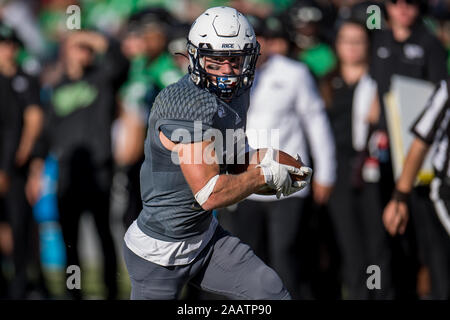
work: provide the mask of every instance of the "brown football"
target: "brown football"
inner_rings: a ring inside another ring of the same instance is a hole
[[[237,164],[228,166],[228,171],[232,173],[237,174],[244,172],[252,168],[256,167],[264,157],[266,149],[259,149],[251,155],[247,154],[245,164]],[[296,160],[295,158],[283,151],[279,150],[275,150],[275,160],[280,163],[292,166],[299,168],[304,165],[300,160]],[[263,186],[256,194],[265,195],[275,195],[276,191],[267,186]],[[292,181],[301,181],[305,178],[297,175],[291,175]]]

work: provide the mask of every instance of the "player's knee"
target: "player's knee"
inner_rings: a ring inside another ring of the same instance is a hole
[[[130,300],[176,300],[178,297],[180,289],[170,283],[168,285],[164,285],[165,281],[145,280],[141,281],[137,281],[131,278],[131,291]]]
[[[272,269],[266,266],[261,266],[255,270],[254,274],[256,283],[258,284],[258,289],[255,293],[255,299],[268,299],[272,300],[291,299],[290,295],[287,290],[283,284],[281,279],[276,272]]]

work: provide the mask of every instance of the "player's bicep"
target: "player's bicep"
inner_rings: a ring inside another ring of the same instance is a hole
[[[219,174],[219,169],[218,160],[214,148],[214,143],[211,141],[203,141],[191,143],[176,143],[172,141],[160,131],[159,136],[163,146],[177,155],[179,165],[186,180],[194,194],[201,190],[211,178]]]
[[[180,167],[186,180],[194,194],[201,190],[210,180],[210,179],[219,174],[219,166],[214,149],[214,143],[210,141],[199,142],[186,144],[177,144],[176,149],[179,159]]]

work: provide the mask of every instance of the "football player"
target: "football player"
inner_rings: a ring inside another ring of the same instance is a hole
[[[145,160],[141,169],[141,191],[143,210],[127,231],[124,238],[124,255],[131,282],[131,299],[178,299],[183,286],[189,282],[205,290],[236,299],[289,299],[290,295],[277,274],[260,260],[249,247],[220,227],[211,210],[233,204],[264,187],[270,187],[279,195],[287,196],[304,188],[309,182],[312,170],[306,167],[294,167],[281,164],[274,160],[274,149],[267,149],[260,163],[239,174],[227,174],[229,161],[242,153],[242,148],[235,149],[240,140],[238,135],[226,133],[244,132],[249,101],[249,89],[252,85],[255,66],[259,50],[254,31],[246,18],[235,9],[227,7],[215,7],[207,10],[193,23],[188,36],[189,73],[176,83],[162,90],[155,101],[149,119],[149,127],[145,144]],[[305,178],[301,181],[294,181],[290,175],[299,175]]]

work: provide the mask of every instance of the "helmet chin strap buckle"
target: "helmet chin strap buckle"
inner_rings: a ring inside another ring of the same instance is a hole
[[[201,78],[195,74],[193,73],[191,73],[190,76],[193,82],[197,85],[199,85],[201,81]]]

